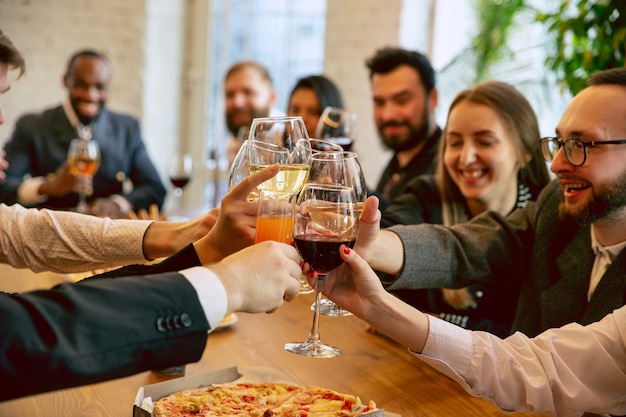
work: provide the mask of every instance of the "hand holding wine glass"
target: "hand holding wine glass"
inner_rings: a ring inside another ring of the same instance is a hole
[[[311,158],[311,170],[308,181],[311,183],[326,184],[334,184],[353,188],[355,194],[358,213],[362,212],[363,207],[367,198],[367,190],[363,172],[356,153],[345,151],[343,152],[321,152],[313,154]],[[320,313],[327,316],[338,317],[351,315],[350,312],[340,307],[328,299],[325,298],[320,301]],[[317,308],[313,304],[310,309]]]
[[[290,352],[306,356],[320,358],[331,358],[341,354],[340,349],[321,342],[319,328],[319,307],[325,274],[341,265],[343,261],[339,253],[339,248],[344,244],[353,248],[358,232],[358,206],[353,188],[332,184],[319,184],[307,183],[298,198],[294,218],[293,240],[303,260],[309,264],[311,269],[318,273],[317,280],[315,284],[316,297],[313,322],[307,341],[289,343],[285,344],[285,349]]]
[[[77,211],[83,213],[88,213],[89,209],[86,202],[86,195],[90,195],[94,192],[91,183],[91,179],[98,169],[100,161],[100,150],[97,142],[93,140],[79,139],[74,139],[70,144],[68,151],[67,161],[70,169],[70,173],[76,176],[83,176],[87,178],[88,185],[78,190],[79,200],[77,207]]]

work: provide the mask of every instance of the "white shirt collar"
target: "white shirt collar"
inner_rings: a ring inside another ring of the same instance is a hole
[[[611,263],[620,252],[626,247],[626,241],[612,245],[606,246],[602,246],[597,239],[595,235],[595,229],[593,223],[591,226],[591,245],[592,249],[597,256],[600,251],[605,253],[609,256]]]
[[[70,102],[69,97],[65,97],[62,103],[63,108],[64,112],[70,123],[72,125],[79,136],[85,139],[90,140],[92,136],[92,132],[94,123],[87,125],[83,125],[78,118]],[[81,136],[81,130],[83,131]]]

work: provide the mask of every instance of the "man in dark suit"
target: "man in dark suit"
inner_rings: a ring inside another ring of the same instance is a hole
[[[161,206],[165,198],[166,190],[149,156],[142,138],[138,120],[132,116],[113,112],[105,107],[111,76],[111,65],[106,56],[94,50],[81,50],[71,57],[63,80],[69,96],[61,105],[38,114],[30,114],[19,118],[11,138],[4,148],[9,167],[6,171],[6,179],[0,183],[0,202],[8,204],[19,203],[26,206],[59,209],[71,209],[77,206],[78,198],[77,191],[85,188],[92,192],[87,196],[90,212],[95,215],[116,218],[121,217],[132,210],[147,209],[153,204]],[[73,173],[66,161],[70,142],[77,137],[85,137],[99,144],[101,155],[100,165],[93,179],[85,174]]]
[[[376,234],[377,223],[363,217],[356,248],[373,268],[393,275],[393,279],[386,283],[388,289],[438,288],[456,288],[492,280],[505,280],[520,296],[512,331],[520,331],[531,337],[550,327],[558,327],[574,321],[584,325],[597,321],[626,303],[626,67],[597,72],[589,80],[589,86],[574,97],[566,109],[556,129],[555,137],[541,139],[543,153],[557,179],[543,190],[536,201],[504,217],[488,211],[466,223],[448,228],[436,225],[394,226]]]
[[[294,247],[276,242],[263,242],[226,257],[227,240],[240,240],[234,229],[229,230],[230,219],[237,217],[232,212],[223,216],[205,237],[186,247],[163,264],[144,268],[153,275],[146,276],[126,270],[104,276],[89,278],[74,284],[63,284],[49,290],[12,294],[0,292],[0,328],[3,334],[0,349],[0,380],[5,382],[0,392],[0,401],[37,393],[117,378],[152,369],[157,369],[199,361],[206,346],[208,330],[217,326],[225,315],[233,311],[270,312],[298,295],[300,284],[300,259]],[[52,212],[52,227],[37,230],[41,236],[59,231],[59,236],[67,239],[56,243],[71,244],[80,232],[68,233],[67,218],[79,221],[82,216],[90,220],[81,224],[85,228],[99,220],[108,224],[115,223],[128,241],[127,247],[133,246],[133,237],[121,231],[131,220],[108,221],[74,213]],[[7,37],[0,30],[0,95],[9,89],[8,69],[16,69],[22,75],[25,67],[23,57]],[[22,262],[41,251],[47,257],[54,258],[56,253],[51,244],[35,245],[26,249],[15,243],[24,231],[19,228],[14,239],[6,229],[0,229],[3,252],[0,259],[5,259],[5,246],[10,245]],[[247,178],[236,189],[231,208],[247,217],[251,216],[238,206],[238,201],[249,207],[245,199],[251,189],[278,172],[276,165]],[[42,218],[47,213],[15,207],[10,207],[24,219],[25,211]],[[1,204],[2,216],[8,216],[7,207]],[[85,256],[91,249],[87,247],[77,254]],[[124,247],[114,247],[111,252],[121,251]],[[0,105],[0,125],[4,121]],[[150,230],[143,234],[144,244]],[[239,218],[245,229],[248,224]],[[106,229],[97,226],[91,229]]]

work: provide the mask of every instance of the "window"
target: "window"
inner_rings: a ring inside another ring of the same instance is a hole
[[[309,75],[323,72],[326,0],[309,0],[305,1],[285,0],[213,0],[210,12],[210,25],[212,37],[209,41],[209,92],[207,122],[208,129],[207,142],[209,165],[217,171],[213,181],[207,183],[206,196],[210,206],[216,206],[226,190],[227,165],[226,154],[226,140],[229,134],[224,123],[223,76],[231,65],[240,60],[256,60],[267,67],[273,79],[278,98],[276,107],[283,112],[286,108],[287,96],[298,78]]]

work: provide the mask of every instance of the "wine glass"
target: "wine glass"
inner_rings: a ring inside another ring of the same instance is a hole
[[[320,152],[342,152],[345,150],[338,144],[327,140],[314,138],[310,138],[309,141],[311,145],[313,155],[314,154]]]
[[[169,180],[174,187],[174,194],[176,201],[176,209],[179,213],[182,209],[182,204],[183,190],[191,179],[193,168],[193,159],[191,154],[186,153],[184,154],[177,154],[171,162],[168,173]],[[180,216],[170,216],[169,221],[183,221],[188,220],[184,217]]]
[[[342,244],[353,247],[358,233],[358,206],[353,188],[334,184],[325,184],[307,183],[299,195],[294,212],[294,219],[293,238],[295,245],[303,260],[318,274],[315,286],[316,295],[312,326],[306,341],[287,343],[284,348],[290,352],[306,356],[318,358],[332,358],[341,354],[341,350],[321,342],[319,327],[321,292],[326,274],[343,263],[339,251]]]
[[[173,159],[168,173],[170,181],[174,187],[174,193],[178,198],[182,198],[184,187],[187,185],[191,178],[193,167],[193,160],[191,154],[184,154],[182,155],[178,155]]]
[[[364,176],[362,168],[358,159],[358,155],[354,152],[345,151],[343,152],[324,152],[314,153],[311,158],[311,171],[309,175],[308,183],[329,184],[335,184],[353,188],[355,193],[358,215],[362,212],[367,196],[367,190]],[[325,298],[321,300],[320,310],[321,314],[334,317],[347,316],[353,314],[338,306],[330,300]],[[312,305],[312,309],[316,307]]]
[[[97,142],[93,140],[79,139],[74,139],[70,144],[68,151],[67,160],[70,170],[73,175],[77,175],[81,174],[91,177],[95,174],[98,169],[100,162],[100,150]],[[78,190],[79,200],[76,210],[81,213],[89,213],[89,208],[86,202],[86,195],[90,195],[94,192],[92,185]]]
[[[230,190],[250,174],[248,158],[248,144],[250,140],[269,143],[273,144],[277,146],[286,148],[292,153],[299,140],[308,139],[304,122],[301,117],[293,117],[282,116],[278,117],[254,118],[248,130],[247,139],[242,144],[229,169],[228,189]],[[249,202],[258,199],[258,190],[254,190],[248,197]],[[305,148],[311,148],[301,141],[300,146],[304,151],[304,156],[311,153]]]
[[[351,150],[353,142],[356,138],[357,130],[357,117],[356,113],[343,109],[329,106],[324,109],[318,121],[315,132],[315,138],[328,140],[342,146],[344,150],[349,151]]]

